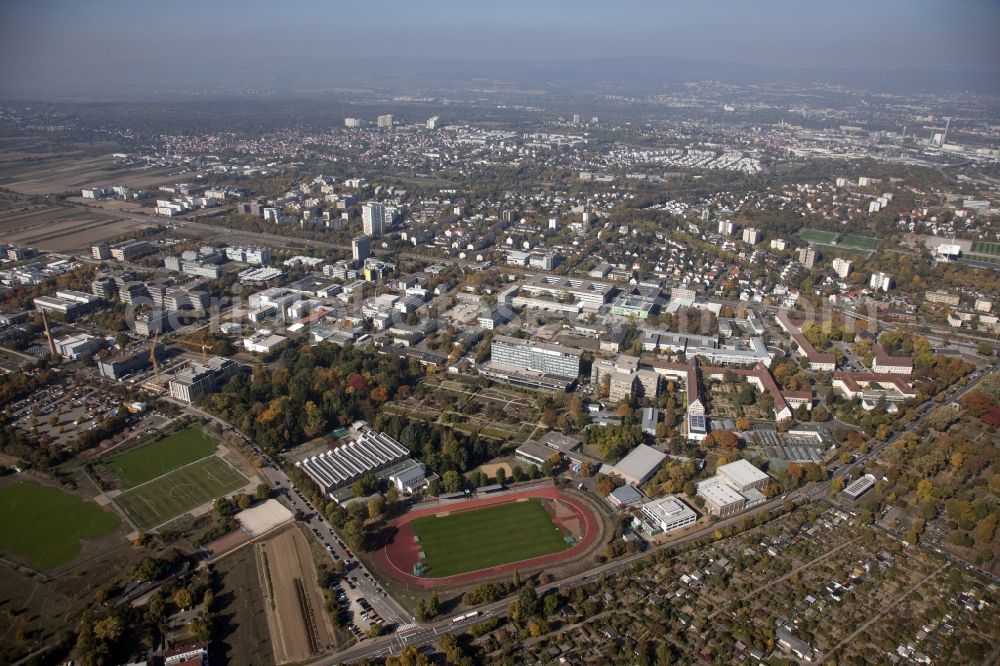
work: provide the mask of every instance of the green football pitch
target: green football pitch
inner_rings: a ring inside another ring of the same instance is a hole
[[[864,250],[874,250],[878,248],[879,243],[878,239],[861,235],[847,234],[839,241],[839,246]]]
[[[136,524],[140,529],[147,530],[168,522],[196,508],[242,487],[249,482],[246,478],[227,463],[218,457],[210,456],[164,475],[121,494],[115,500],[119,506]]]
[[[837,238],[838,234],[835,232],[811,229],[801,229],[798,233],[799,236],[805,240],[811,242],[823,244],[830,244]]]
[[[7,548],[24,557],[31,566],[40,569],[47,569],[72,560],[81,549],[80,540],[99,538],[115,531],[121,524],[119,517],[111,511],[105,511],[95,504],[56,488],[29,481],[24,481],[0,488],[0,547]]]
[[[160,440],[120,454],[106,460],[103,465],[120,479],[122,489],[132,488],[170,472],[182,466],[209,456],[216,450],[218,443],[206,435],[197,427],[190,427]]]
[[[566,541],[562,532],[552,521],[539,498],[441,516],[425,516],[411,521],[411,527],[419,539],[420,547],[425,554],[425,570],[428,577],[439,578],[529,559],[561,551],[571,547]]]

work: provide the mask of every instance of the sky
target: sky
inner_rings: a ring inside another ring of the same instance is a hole
[[[1000,71],[1000,0],[413,0],[198,0],[0,0],[0,97],[6,84],[30,78],[58,80],[61,73],[140,62],[153,68],[236,59],[299,57],[337,60],[386,56],[427,58],[543,60],[631,56],[672,56],[782,67],[828,67],[875,70],[909,68]]]

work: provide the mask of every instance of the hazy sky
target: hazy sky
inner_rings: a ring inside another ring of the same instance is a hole
[[[210,66],[212,57],[237,58],[292,56],[331,58],[402,56],[441,58],[536,59],[647,55],[679,56],[777,66],[827,66],[868,69],[919,68],[1000,70],[1000,0],[575,0],[220,0],[0,0],[0,87],[15,72],[43,78],[61,70],[126,61],[172,64],[198,57]]]

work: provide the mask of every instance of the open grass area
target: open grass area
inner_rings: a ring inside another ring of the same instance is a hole
[[[1000,256],[1000,243],[985,241],[973,241],[972,243],[971,252],[977,254]]]
[[[82,539],[97,539],[115,531],[121,524],[118,516],[102,509],[95,504],[55,488],[28,481],[22,481],[0,489],[0,546],[13,551],[26,559],[31,566],[37,569],[47,569],[70,561],[79,553]]]
[[[851,234],[847,234],[842,238],[838,244],[840,246],[865,250],[874,250],[878,248],[879,241],[875,238],[864,236]]]
[[[444,577],[551,554],[572,547],[564,539],[563,533],[552,521],[539,498],[442,516],[426,516],[412,521],[411,526],[420,541],[420,546],[425,554],[426,577]]]
[[[190,427],[153,443],[128,451],[110,458],[104,462],[105,466],[119,478],[123,489],[135,487],[172,471],[182,466],[209,456],[216,450],[218,443],[207,435],[198,427]]]
[[[811,229],[801,229],[798,233],[801,238],[807,241],[822,244],[830,244],[837,238],[838,234],[835,232]]]
[[[119,495],[115,500],[140,529],[147,530],[168,522],[200,506],[238,489],[247,484],[248,480],[222,459],[212,456],[180,468]]]

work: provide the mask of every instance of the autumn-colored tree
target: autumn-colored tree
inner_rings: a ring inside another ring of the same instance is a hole
[[[977,390],[972,390],[965,394],[961,399],[961,403],[968,413],[974,417],[979,418],[986,414],[993,405],[989,397],[981,391]]]
[[[735,451],[739,445],[739,438],[733,431],[717,430],[709,433],[703,440],[703,446],[707,449],[717,448],[726,451]]]

